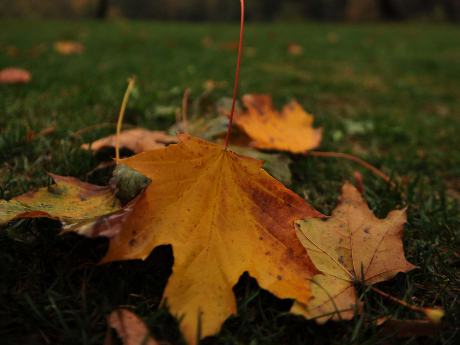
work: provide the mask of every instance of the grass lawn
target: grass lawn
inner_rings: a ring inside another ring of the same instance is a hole
[[[405,24],[349,25],[280,23],[248,25],[241,76],[241,93],[260,92],[272,94],[278,106],[294,97],[315,116],[316,125],[325,128],[321,150],[352,153],[370,162],[392,177],[398,187],[392,188],[382,180],[351,162],[333,159],[292,156],[293,190],[306,197],[318,210],[329,214],[335,205],[342,181],[353,178],[354,170],[362,172],[370,207],[382,218],[391,209],[407,206],[409,218],[404,237],[406,256],[418,269],[377,286],[383,290],[417,305],[442,306],[446,311],[443,328],[437,337],[397,339],[391,332],[377,328],[360,316],[349,322],[329,323],[322,326],[288,314],[290,301],[282,301],[259,289],[253,279],[244,274],[234,289],[238,302],[238,315],[227,319],[219,335],[203,340],[203,344],[451,344],[458,335],[460,319],[460,278],[458,268],[460,264],[459,216],[460,172],[460,28],[447,25]],[[29,85],[0,86],[0,197],[6,199],[51,182],[45,172],[74,176],[93,183],[106,183],[111,172],[94,173],[93,169],[105,158],[80,150],[80,144],[114,132],[113,127],[128,75],[138,76],[137,94],[129,102],[125,123],[155,129],[171,126],[185,88],[191,87],[193,99],[203,97],[203,109],[209,111],[219,98],[231,95],[235,56],[231,47],[237,37],[237,26],[216,24],[166,24],[119,21],[109,23],[81,22],[39,22],[3,21],[0,37],[0,67],[19,66],[31,71],[33,78]],[[0,343],[8,344],[102,344],[106,331],[105,317],[116,305],[130,306],[146,319],[156,337],[174,344],[183,344],[176,319],[159,302],[173,262],[171,247],[158,247],[145,262],[136,261],[97,266],[107,247],[106,239],[91,240],[70,234],[58,236],[59,223],[47,220],[27,220],[8,225],[0,230]],[[363,290],[366,317],[390,316],[402,319],[423,317]],[[78,40],[85,44],[86,50],[81,56],[60,56],[52,50],[53,42],[66,39]],[[54,133],[28,140],[30,131],[37,132],[54,125]],[[287,47],[291,42],[303,45],[303,55],[289,55]],[[216,85],[212,92],[203,93],[210,80]]]

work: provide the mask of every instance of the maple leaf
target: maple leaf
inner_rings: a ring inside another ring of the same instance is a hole
[[[318,146],[321,140],[322,134],[321,129],[312,128],[313,116],[305,112],[297,102],[293,101],[284,107],[281,113],[277,112],[273,106],[271,97],[267,95],[261,95],[253,94],[243,96],[243,104],[247,107],[247,112],[239,112],[235,114],[234,121],[253,141],[251,145],[260,149],[270,149],[286,151],[297,153],[303,153]]]
[[[72,55],[84,53],[85,47],[82,43],[74,41],[58,41],[54,43],[54,48],[56,52],[62,55]]]
[[[10,68],[5,68],[0,70],[0,84],[22,84],[29,83],[31,79],[31,74],[28,70],[12,67],[8,67]]]
[[[113,236],[119,228],[119,223],[132,209],[132,204],[122,209],[110,188],[95,185],[83,182],[75,178],[49,174],[56,184],[23,194],[14,198],[10,201],[0,200],[0,225],[16,219],[44,217],[59,220],[63,223],[65,231],[74,231],[90,237],[99,236]]]
[[[292,298],[306,304],[310,296],[309,280],[317,272],[295,234],[294,223],[296,219],[322,216],[300,197],[289,190],[261,169],[262,162],[236,154],[217,145],[188,135],[179,135],[180,142],[161,149],[139,154],[120,161],[152,180],[118,236],[111,239],[108,252],[102,262],[131,259],[145,259],[156,246],[172,244],[174,255],[173,272],[167,283],[164,295],[172,312],[184,316],[181,325],[183,332],[190,343],[195,344],[198,324],[202,324],[201,336],[208,336],[218,331],[222,322],[229,316],[236,313],[236,304],[232,288],[245,271],[258,280],[259,285],[281,298]]]
[[[116,330],[117,333],[122,340],[124,345],[157,345],[159,344],[151,335],[146,325],[142,319],[134,313],[127,309],[122,308],[112,311],[111,313],[107,318],[107,322],[110,327]],[[103,344],[112,343],[109,339]]]
[[[289,157],[280,153],[268,153],[259,151],[248,147],[234,146],[233,145],[229,147],[233,152],[259,160],[263,160],[263,168],[271,175],[279,181],[286,185],[292,184],[292,176],[291,171],[289,167],[292,161]]]
[[[177,137],[169,135],[161,131],[152,131],[141,128],[136,128],[134,129],[126,130],[121,132],[119,137],[120,143],[120,147],[124,147],[136,153],[138,153],[164,147],[168,144],[177,142]],[[116,135],[110,135],[110,136],[99,139],[89,144],[83,144],[82,149],[90,149],[94,151],[98,151],[104,147],[115,147],[116,141]]]
[[[322,273],[315,276],[311,286],[313,296],[308,305],[294,304],[292,311],[306,316],[310,318],[316,318],[321,323],[331,318],[335,320],[352,318],[356,309],[360,308],[353,283],[362,283],[370,285],[390,279],[400,272],[406,272],[416,267],[405,259],[402,240],[403,226],[406,221],[406,209],[396,210],[389,213],[385,219],[378,219],[368,207],[362,196],[353,185],[346,183],[342,188],[342,194],[340,202],[328,220],[322,221],[314,219],[304,220],[296,222],[297,235],[307,251],[309,256],[317,268]]]

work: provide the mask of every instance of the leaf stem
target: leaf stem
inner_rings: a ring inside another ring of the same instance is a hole
[[[434,308],[425,308],[410,304],[391,295],[371,285],[370,289],[383,297],[387,298],[393,302],[405,307],[413,311],[425,314],[430,321],[434,323],[439,323],[444,315],[444,311],[442,309]]]
[[[240,70],[242,52],[243,48],[244,23],[245,13],[244,15],[245,9],[245,4],[244,0],[240,0],[241,13],[240,22],[240,29],[238,49],[237,63],[234,83],[232,99],[232,106],[228,126],[227,132],[225,140],[224,149],[227,150],[232,130],[233,119],[234,115],[238,86]]]
[[[128,80],[128,85],[123,98],[118,117],[116,130],[115,149],[115,156],[116,164],[118,164],[120,159],[119,150],[120,135],[124,116],[129,97],[135,84],[135,78],[131,76]]]
[[[357,163],[365,168],[369,170],[377,176],[383,179],[385,182],[390,183],[390,177],[374,166],[360,158],[351,154],[335,152],[313,151],[311,151],[306,154],[315,157],[324,157],[341,158],[353,161]]]
[[[394,302],[411,310],[418,312],[424,312],[424,308],[420,307],[410,304],[391,295],[373,286],[370,286],[371,290],[388,299]]]

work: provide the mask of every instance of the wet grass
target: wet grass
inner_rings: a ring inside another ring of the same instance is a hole
[[[458,295],[460,290],[459,214],[460,158],[458,134],[460,129],[460,30],[455,26],[418,24],[358,25],[283,24],[248,25],[240,91],[271,93],[279,106],[293,97],[315,115],[316,124],[324,128],[325,137],[320,149],[356,154],[377,166],[393,178],[396,188],[350,162],[336,159],[293,156],[294,190],[307,198],[320,211],[327,213],[335,206],[340,186],[344,180],[352,180],[355,169],[363,174],[367,198],[373,210],[382,218],[391,209],[408,206],[409,219],[405,232],[405,255],[420,268],[378,286],[383,290],[419,305],[440,305],[447,311],[441,332],[434,337],[398,338],[358,317],[350,322],[329,323],[322,326],[288,314],[290,301],[281,301],[259,288],[253,279],[244,274],[234,290],[238,301],[238,315],[227,320],[218,335],[204,340],[204,344],[454,344],[460,319]],[[7,199],[33,188],[50,183],[46,171],[100,183],[106,182],[109,173],[98,174],[90,173],[102,159],[80,149],[82,143],[111,133],[127,77],[133,74],[139,79],[136,95],[129,102],[126,123],[151,128],[165,128],[172,124],[184,90],[190,86],[193,100],[204,96],[203,107],[210,108],[221,97],[230,95],[235,53],[231,46],[237,36],[236,26],[211,24],[168,24],[132,22],[91,23],[2,22],[0,41],[0,66],[19,66],[32,71],[33,79],[29,85],[0,86],[0,197]],[[4,344],[102,344],[106,332],[105,317],[116,305],[130,306],[145,317],[157,337],[175,344],[183,344],[176,320],[160,304],[162,292],[171,271],[172,251],[170,247],[157,248],[145,262],[124,262],[101,266],[96,265],[108,246],[104,239],[90,240],[73,235],[58,235],[59,223],[43,220],[17,222],[1,229],[0,237],[0,335]],[[365,317],[391,316],[397,318],[422,317],[364,291]],[[53,41],[72,38],[85,43],[86,53],[76,56],[60,56],[52,50]],[[303,54],[294,57],[287,52],[290,42],[303,45]],[[55,128],[51,134],[31,139],[31,135],[49,127]],[[204,92],[208,84],[214,84],[213,92]]]

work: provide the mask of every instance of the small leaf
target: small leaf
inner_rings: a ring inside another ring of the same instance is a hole
[[[131,311],[127,309],[115,309],[107,318],[107,322],[109,326],[115,330],[120,338],[122,339],[123,345],[157,345],[159,344],[151,335],[144,321]]]
[[[1,70],[0,71],[0,84],[22,84],[29,83],[31,79],[31,74],[28,70],[12,67],[8,67],[10,68],[5,68]]]
[[[162,148],[169,144],[177,142],[177,137],[169,135],[161,131],[152,131],[141,128],[134,128],[136,129],[125,130],[120,133],[120,146],[128,149],[136,153]],[[115,147],[116,139],[116,135],[112,135],[95,141],[90,144],[83,144],[82,149],[90,149],[94,151],[98,151],[104,147]]]
[[[438,324],[440,323],[445,314],[445,313],[442,309],[436,308],[424,308],[425,315],[426,315],[429,320],[433,323]]]
[[[54,47],[55,51],[62,55],[72,55],[79,54],[83,53],[85,49],[84,45],[78,42],[74,41],[58,41],[54,43]]]
[[[150,184],[151,180],[133,169],[123,164],[118,164],[114,170],[113,175],[110,181],[110,185],[114,191],[119,200],[124,204],[125,204],[131,200],[136,196]]]
[[[263,161],[263,168],[269,173],[276,179],[280,181],[286,185],[292,185],[292,176],[291,171],[289,167],[292,162],[290,158],[285,155],[278,153],[267,153],[259,151],[246,147],[235,146],[231,146],[230,149],[235,152],[239,154]]]

